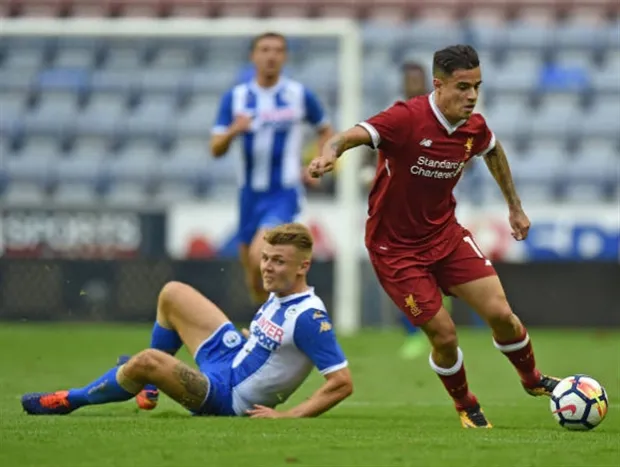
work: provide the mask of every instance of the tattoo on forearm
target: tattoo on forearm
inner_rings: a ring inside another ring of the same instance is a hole
[[[338,157],[346,150],[346,143],[345,139],[343,135],[337,135],[333,137],[331,142],[330,147],[335,152]]]
[[[196,409],[200,407],[207,396],[209,384],[205,376],[198,371],[189,367],[185,364],[180,362],[175,367],[174,372],[185,391],[180,396],[179,402],[186,407],[192,409]]]
[[[516,190],[505,152],[498,141],[495,148],[485,156],[485,161],[491,173],[497,182],[509,206],[514,207],[518,207],[520,204],[520,200],[516,192]]]

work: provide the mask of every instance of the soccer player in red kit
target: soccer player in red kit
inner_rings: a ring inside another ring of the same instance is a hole
[[[461,298],[483,318],[492,329],[494,346],[507,356],[516,369],[526,391],[533,396],[550,395],[559,380],[542,374],[536,367],[532,345],[527,331],[508,303],[502,285],[491,263],[480,250],[470,232],[456,221],[453,191],[466,163],[474,157],[483,157],[506,199],[513,236],[518,242],[526,238],[530,224],[517,195],[505,153],[481,115],[473,113],[482,80],[477,52],[468,45],[455,45],[436,52],[433,61],[433,93],[398,103],[388,109],[331,138],[322,149],[321,155],[311,162],[309,169],[311,176],[319,177],[333,169],[337,159],[347,150],[362,145],[368,145],[380,151],[374,184],[369,196],[369,207],[365,240],[371,262],[382,287],[413,324],[422,328],[432,345],[429,362],[454,401],[463,427],[491,427],[476,397],[468,388],[462,352],[458,345],[455,324],[442,304],[440,291]]]

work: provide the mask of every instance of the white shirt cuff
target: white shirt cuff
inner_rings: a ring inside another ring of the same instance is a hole
[[[482,157],[489,153],[491,150],[495,148],[496,142],[496,138],[493,132],[491,132],[491,139],[487,148],[475,156],[478,157]]]
[[[330,125],[331,121],[327,118],[325,118],[321,120],[321,121],[314,125],[315,129],[319,130],[326,127]]]
[[[327,368],[319,372],[324,376],[347,367],[348,366],[348,362],[346,359],[345,361],[341,363]]]
[[[380,136],[378,132],[372,125],[367,122],[361,122],[357,124],[365,129],[370,135],[372,140],[373,148],[373,149],[377,149],[381,141],[381,140]]]
[[[214,134],[223,134],[227,132],[228,128],[229,127],[223,126],[216,126],[212,128],[211,133]]]

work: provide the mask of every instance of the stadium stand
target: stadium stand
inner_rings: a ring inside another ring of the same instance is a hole
[[[475,45],[482,55],[485,86],[485,115],[509,151],[516,180],[530,199],[611,201],[619,196],[617,167],[620,162],[620,27],[618,2],[606,1],[424,1],[241,1],[143,0],[139,1],[49,0],[8,0],[1,11],[4,16],[139,15],[233,15],[346,15],[363,19],[365,117],[385,107],[399,92],[398,64],[411,55],[429,56],[435,48],[462,41]],[[231,85],[247,57],[248,41],[236,39],[124,41],[120,40],[3,38],[0,43],[0,150],[3,154],[0,170],[0,200],[6,203],[36,203],[49,198],[59,203],[141,203],[148,199],[168,203],[183,198],[213,196],[233,184],[234,159],[211,160],[207,153],[207,136],[222,90]],[[335,74],[316,71],[337,69],[336,53],[321,39],[301,39],[294,44],[295,58],[290,65],[291,76],[313,76],[312,84],[333,115],[337,112]],[[461,196],[481,201],[497,197],[497,191],[488,180],[462,191]],[[384,21],[387,16],[400,18],[400,22]]]

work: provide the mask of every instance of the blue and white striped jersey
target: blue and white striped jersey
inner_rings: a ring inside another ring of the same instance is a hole
[[[268,300],[259,310],[253,319],[250,328],[250,336],[233,360],[232,369],[232,400],[235,413],[242,415],[256,404],[272,407],[284,402],[303,382],[315,366],[324,375],[347,367],[348,363],[337,341],[323,302],[314,292],[313,288],[309,288],[307,292],[277,298],[273,293]]]
[[[301,165],[303,138],[303,124],[308,123],[318,128],[328,123],[323,109],[316,96],[302,84],[282,76],[276,85],[268,89],[260,87],[255,80],[236,85],[222,97],[214,128],[212,130],[213,134],[223,134],[238,115],[249,115],[252,119],[251,129],[242,135],[243,168],[239,175],[240,186],[258,192],[270,192],[302,186],[301,175]]]

